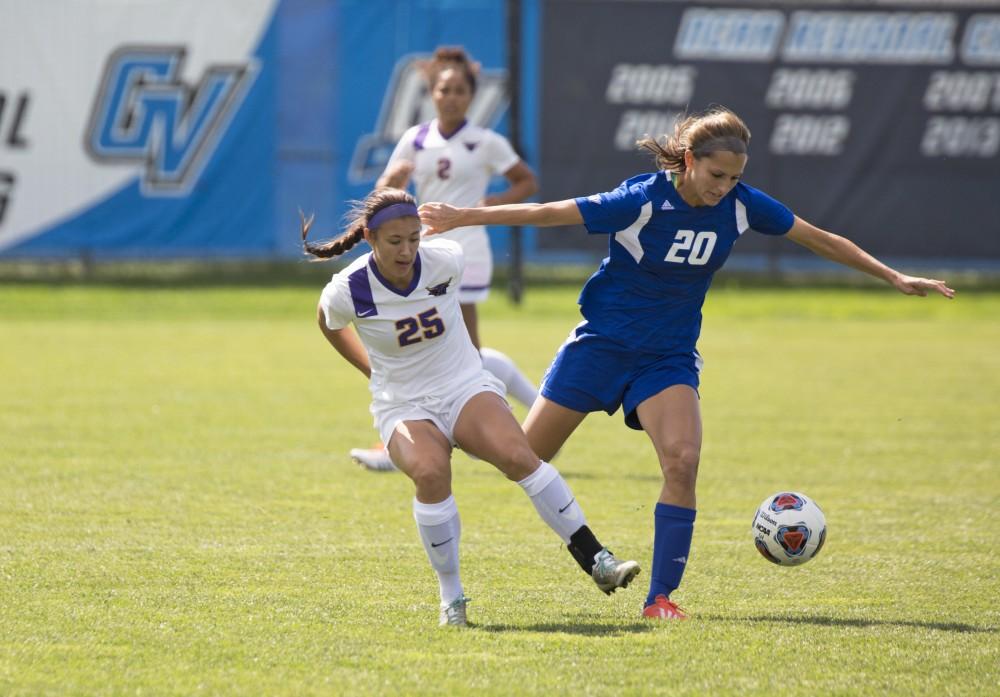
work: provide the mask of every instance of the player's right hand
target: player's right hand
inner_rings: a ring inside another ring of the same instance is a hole
[[[425,227],[424,234],[431,235],[445,232],[459,226],[457,222],[460,215],[460,210],[448,204],[431,202],[422,204],[418,209],[420,220]]]

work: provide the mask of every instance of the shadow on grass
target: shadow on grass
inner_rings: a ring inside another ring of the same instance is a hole
[[[559,470],[565,479],[594,480],[621,480],[644,481],[651,481],[662,482],[662,475],[655,471],[649,474],[625,474],[615,471],[610,471],[606,474],[583,472],[576,472],[572,470],[563,470]]]
[[[996,634],[1000,629],[953,622],[929,622],[910,620],[851,619],[820,616],[787,617],[775,616],[736,617],[716,615],[697,615],[692,621],[712,621],[812,625],[838,627],[894,627],[944,631],[968,634]],[[663,625],[659,623],[639,622],[630,624],[614,625],[590,623],[543,623],[519,625],[506,624],[483,625],[470,623],[471,628],[492,633],[514,633],[523,632],[562,633],[589,636],[614,636],[649,632]]]
[[[966,633],[996,634],[1000,630],[996,627],[988,627],[952,622],[933,622],[927,621],[837,618],[822,616],[802,616],[792,617],[773,615],[746,617],[708,616],[699,616],[700,619],[711,620],[722,620],[732,622],[807,624],[821,626],[844,627],[888,627],[911,628]]]
[[[636,623],[632,624],[614,625],[590,623],[544,623],[517,625],[507,624],[482,625],[469,623],[474,628],[486,632],[499,633],[539,632],[544,633],[562,633],[589,636],[615,636],[648,632],[654,629],[654,625]]]
[[[558,468],[565,480],[594,480],[599,481],[620,480],[639,481],[662,482],[662,475],[657,473],[645,474],[625,474],[615,471],[610,471],[606,474],[585,472],[580,472]],[[495,477],[498,473],[493,466],[481,460],[474,460],[481,467],[477,469],[467,469],[466,471],[473,475]]]

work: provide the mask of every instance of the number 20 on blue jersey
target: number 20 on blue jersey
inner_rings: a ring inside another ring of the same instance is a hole
[[[692,230],[677,230],[674,242],[668,251],[664,261],[676,263],[687,263],[691,265],[703,265],[707,263],[714,249],[717,239],[717,234],[713,231],[696,232]]]

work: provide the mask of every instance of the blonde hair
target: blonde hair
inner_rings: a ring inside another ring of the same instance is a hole
[[[692,115],[676,123],[673,135],[663,135],[661,140],[647,137],[637,141],[637,146],[652,153],[659,168],[670,171],[683,172],[686,168],[684,157],[686,151],[691,149],[695,158],[700,159],[715,152],[724,151],[740,154],[747,154],[751,134],[745,123],[733,112],[723,106],[716,106],[698,114]]]
[[[364,231],[371,219],[382,209],[398,203],[408,203],[416,206],[415,198],[405,191],[393,188],[381,188],[371,192],[363,200],[353,202],[353,206],[346,216],[349,221],[345,231],[338,237],[318,243],[312,243],[305,241],[314,220],[314,215],[307,218],[300,210],[301,226],[301,236],[305,253],[321,261],[344,254],[364,239]]]

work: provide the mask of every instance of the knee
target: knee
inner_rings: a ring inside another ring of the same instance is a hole
[[[662,473],[669,486],[685,489],[693,489],[696,481],[700,457],[700,448],[694,443],[677,442],[668,445],[658,451]]]
[[[406,470],[419,492],[429,492],[450,489],[450,468],[447,461],[433,456],[420,455],[407,462]]]
[[[494,464],[507,478],[513,481],[520,481],[527,477],[537,469],[539,462],[539,458],[525,441],[524,443],[512,444]]]

